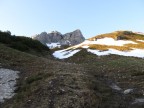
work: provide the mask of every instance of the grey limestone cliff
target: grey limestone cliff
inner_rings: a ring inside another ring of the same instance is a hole
[[[65,45],[69,46],[78,44],[84,41],[85,39],[82,34],[80,30],[78,29],[74,31],[69,33],[63,34],[59,33],[61,32],[54,31],[50,33],[43,32],[40,34],[34,36],[31,38],[38,40],[45,45],[53,43],[58,43],[62,46]]]

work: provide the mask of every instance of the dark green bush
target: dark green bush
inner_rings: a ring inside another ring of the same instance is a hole
[[[34,77],[30,77],[26,80],[27,84],[30,84],[34,82],[42,79],[42,76],[32,76]]]
[[[23,44],[19,42],[15,43],[17,42],[13,43],[9,46],[11,47],[18,50],[23,51],[28,51],[29,49],[29,47],[24,44]]]
[[[132,35],[134,33],[131,31],[124,31],[123,34],[126,35]]]
[[[31,49],[37,51],[41,52],[42,51],[44,50],[49,51],[49,48],[38,41],[36,40],[34,40],[28,37],[20,36],[12,36],[10,32],[9,31],[7,32],[1,32],[0,30],[0,42],[7,45],[12,48],[22,51],[27,51]]]

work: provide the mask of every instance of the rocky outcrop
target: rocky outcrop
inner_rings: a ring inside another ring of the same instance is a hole
[[[0,103],[4,102],[5,99],[9,99],[13,97],[15,95],[14,90],[16,89],[15,84],[16,86],[16,80],[18,77],[19,79],[18,74],[20,72],[7,69],[1,68],[0,68]]]
[[[85,39],[82,34],[80,30],[77,30],[73,31],[74,32],[64,34],[64,37],[63,38],[66,42],[67,40],[70,41],[71,45],[75,45],[80,43],[84,41]]]
[[[43,32],[40,34],[34,36],[31,38],[38,40],[45,45],[53,43],[58,43],[62,46],[66,46],[65,45],[69,46],[78,44],[84,41],[85,39],[82,34],[80,30],[78,30],[80,29],[76,30],[72,32],[64,34],[59,33],[61,32],[54,31],[50,33]]]

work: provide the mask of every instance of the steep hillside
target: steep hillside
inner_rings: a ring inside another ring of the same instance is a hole
[[[48,57],[49,56],[51,55],[50,52],[49,48],[40,43],[39,41],[31,39],[32,38],[21,36],[14,36],[12,35],[8,32],[1,32],[0,30],[0,43],[12,48],[13,48],[20,51],[25,52],[36,55],[41,56],[43,55],[44,57],[44,55]]]
[[[119,31],[115,32],[106,34],[99,35],[95,37],[89,39],[80,44],[73,46],[63,50],[56,51],[53,55],[56,57],[61,59],[69,57],[78,52],[82,49],[87,49],[87,51],[100,56],[105,55],[113,54],[127,56],[142,57],[140,58],[144,57],[144,35],[135,33],[134,32],[126,31]]]

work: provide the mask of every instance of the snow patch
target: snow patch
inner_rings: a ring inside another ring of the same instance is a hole
[[[90,45],[91,44],[95,44],[104,45],[111,45],[118,46],[122,46],[126,44],[138,44],[132,41],[118,40],[116,40],[112,38],[109,38],[105,37],[107,38],[97,39],[97,41],[91,41]]]
[[[87,51],[97,55],[99,56],[108,55],[111,53],[108,51],[102,51],[90,49],[87,49]]]
[[[126,89],[125,91],[124,89],[124,94],[128,94],[134,90],[132,89]]]
[[[143,42],[144,42],[144,40],[138,40],[136,41]]]
[[[127,56],[138,57],[143,58],[144,56],[144,50],[140,49],[134,49],[130,51],[121,51],[113,49],[110,49],[106,51],[101,51],[97,50],[87,49],[87,51],[97,55],[100,56],[114,54],[118,55]]]
[[[111,45],[118,46],[122,46],[126,44],[138,44],[132,41],[120,40],[116,40],[112,38],[109,38],[105,37],[107,38],[98,39],[94,41],[86,40],[83,42],[77,45],[70,47],[74,49],[81,47],[83,48],[87,48],[90,47],[88,46],[93,44],[100,45]]]
[[[139,98],[135,99],[135,101],[131,104],[143,103],[144,103],[144,98]]]
[[[73,48],[72,49],[80,48],[80,47],[84,48],[88,48],[89,46],[88,45],[93,41],[86,40],[85,41],[77,45],[70,47],[69,48],[69,49]]]
[[[66,40],[66,44],[69,43],[67,44],[71,45],[71,42],[68,40]]]
[[[103,51],[91,49],[87,49],[88,52],[95,54],[99,56],[109,55],[112,54],[124,56],[135,57],[144,58],[144,49],[134,49],[130,51],[121,51],[113,49],[110,49],[106,51]],[[72,56],[81,50],[79,49],[68,49],[70,50],[66,49],[64,50],[55,51],[53,54],[53,56],[57,58],[62,59],[68,58]],[[87,48],[86,46],[85,48]]]
[[[78,49],[76,50],[63,50],[55,51],[53,54],[53,56],[57,58],[62,59],[68,58],[72,56],[81,50]]]
[[[89,48],[89,46],[82,46],[82,48],[86,48],[85,49]]]
[[[60,48],[61,46],[59,42],[55,43],[46,43],[47,46],[51,49],[53,49],[57,47]]]

